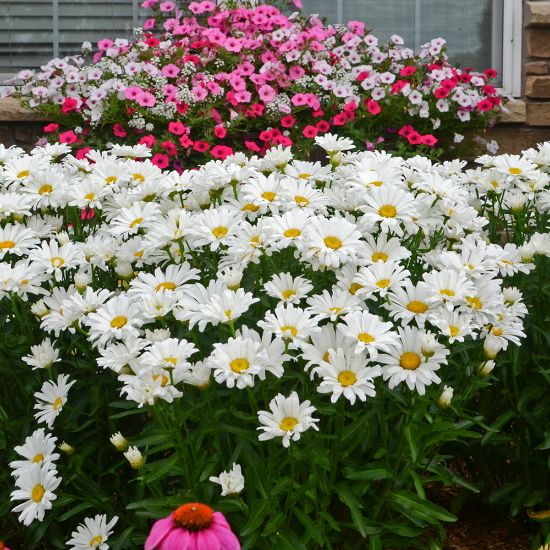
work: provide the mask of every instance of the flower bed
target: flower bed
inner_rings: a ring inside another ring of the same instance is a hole
[[[217,6],[212,2],[192,2],[182,11],[173,3],[145,0],[144,5],[155,10],[155,16],[146,21],[145,28],[133,41],[103,39],[90,60],[80,56],[49,61],[39,72],[21,71],[17,80],[24,82],[9,92],[53,119],[44,129],[49,140],[70,144],[83,155],[91,147],[104,148],[108,143],[145,144],[153,149],[152,162],[159,167],[191,167],[211,158],[222,159],[236,151],[264,152],[272,146],[296,144],[304,157],[312,150],[315,137],[333,131],[351,138],[360,148],[392,150],[404,155],[424,154],[433,157],[457,157],[472,144],[463,137],[487,126],[499,111],[503,99],[491,83],[497,73],[491,68],[479,73],[469,68],[461,70],[448,64],[442,37],[423,44],[418,53],[405,46],[402,38],[396,35],[385,45],[367,31],[364,23],[355,20],[345,25],[328,25],[316,16],[286,15],[273,5]],[[91,54],[92,44],[84,44],[85,54]]]
[[[2,425],[11,468],[1,468],[2,486],[12,485],[13,515],[6,493],[2,506],[13,522],[5,535],[14,546],[60,548],[85,515],[89,520],[72,534],[73,540],[109,536],[114,548],[140,548],[154,520],[174,511],[180,530],[196,517],[180,504],[201,502],[226,515],[244,548],[372,547],[437,547],[444,533],[440,523],[456,519],[453,514],[425,496],[426,487],[473,486],[452,469],[444,445],[478,437],[477,394],[490,394],[493,367],[520,345],[527,309],[518,286],[530,285],[529,273],[550,254],[548,176],[550,144],[523,156],[481,157],[482,169],[464,172],[463,161],[434,164],[422,156],[406,160],[380,152],[352,152],[351,140],[328,135],[316,140],[328,155],[328,165],[295,159],[289,148],[272,148],[263,158],[234,155],[187,172],[163,172],[150,161],[146,146],[117,146],[76,159],[65,144],[48,145],[27,155],[16,149],[0,149],[0,253],[3,398]],[[515,242],[496,242],[512,227],[521,227]],[[161,522],[154,533],[170,534],[170,527]]]

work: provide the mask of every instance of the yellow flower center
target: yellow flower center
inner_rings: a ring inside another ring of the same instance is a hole
[[[126,325],[127,321],[128,321],[127,317],[123,316],[117,316],[112,319],[110,324],[112,328],[119,329]]]
[[[299,195],[298,195],[294,197],[295,202],[300,206],[307,206],[310,202],[307,198]]]
[[[374,342],[375,340],[374,336],[368,333],[364,332],[363,333],[359,333],[357,336],[358,340],[364,343],[368,344]]]
[[[248,369],[249,367],[249,361],[245,358],[236,358],[230,362],[230,367],[233,372],[238,373],[239,373]]]
[[[64,265],[65,261],[63,258],[59,257],[52,257],[51,260],[51,265],[54,267],[60,267]]]
[[[83,197],[87,200],[94,200],[95,198],[95,194],[92,192],[91,192],[87,194]]]
[[[313,174],[306,173],[302,173],[297,177],[300,179],[309,179],[312,175]]]
[[[48,184],[45,184],[41,186],[38,191],[39,194],[42,195],[48,194],[52,192],[53,188],[52,186]]]
[[[522,173],[522,171],[520,168],[514,167],[509,167],[508,172],[513,175],[518,175]]]
[[[298,229],[288,229],[282,234],[287,238],[295,238],[301,235],[301,231]]]
[[[232,316],[232,310],[230,309],[226,310],[224,311],[226,312],[224,312],[227,319],[230,320]]]
[[[340,249],[342,245],[342,241],[337,237],[333,236],[328,236],[324,239],[324,243],[327,247],[331,249],[336,250]]]
[[[338,378],[338,380],[343,387],[347,387],[352,385],[356,383],[357,379],[356,374],[351,371],[347,370],[339,373]]]
[[[350,294],[355,295],[357,291],[363,288],[363,285],[362,285],[358,283],[352,283],[352,284],[349,288],[349,290]]]
[[[40,503],[45,493],[45,488],[40,484],[36,484],[33,488],[31,493],[31,497],[34,502],[39,503]]]
[[[241,209],[241,211],[247,211],[254,212],[258,211],[260,207],[252,203],[246,203]]]
[[[132,177],[133,177],[133,179],[140,182],[141,184],[145,179],[145,178],[142,174],[138,173],[134,173]]]
[[[428,307],[424,302],[413,300],[407,305],[407,309],[412,312],[416,314],[421,314],[426,312],[428,308]]]
[[[493,327],[492,330],[493,335],[497,336],[501,336],[503,333],[503,329],[499,327]]]
[[[375,283],[380,288],[387,288],[390,284],[391,281],[388,279],[381,279]]]
[[[385,262],[387,261],[389,257],[386,253],[382,252],[376,252],[372,254],[372,261],[375,262],[381,261]]]
[[[177,359],[174,357],[171,356],[169,357],[164,358],[164,361],[171,364],[175,366],[177,362]]]
[[[297,331],[298,332],[296,327],[291,325],[285,325],[281,327],[281,332],[286,333],[284,334],[288,333],[293,337],[295,337],[297,335]]]
[[[105,181],[106,184],[110,185],[116,182],[118,178],[115,176],[110,176],[106,178]]]
[[[478,310],[482,308],[482,304],[479,298],[477,297],[473,297],[467,296],[466,299],[470,307],[476,310]]]
[[[23,170],[18,173],[16,177],[20,179],[24,178],[28,176],[29,176],[30,172],[29,170]]]
[[[453,290],[449,289],[441,289],[440,292],[440,294],[450,297],[454,297],[456,293]]]
[[[406,352],[400,356],[400,366],[407,370],[413,370],[417,369],[421,362],[421,359],[419,355],[413,352]]]
[[[100,546],[103,540],[101,535],[97,535],[90,540],[89,545],[92,549],[93,548]]]
[[[131,222],[129,226],[130,228],[134,228],[136,226],[141,224],[143,220],[143,218],[142,217],[138,217]]]
[[[380,207],[378,212],[380,216],[388,218],[392,218],[396,216],[397,211],[396,208],[392,205],[382,205],[384,206]]]
[[[168,282],[163,282],[158,284],[155,288],[155,291],[158,292],[162,290],[167,290],[172,291],[176,288],[176,284],[172,282],[166,281]]]
[[[58,397],[54,400],[53,405],[54,410],[58,410],[62,405],[62,398],[60,397]]]
[[[39,463],[43,461],[44,459],[44,455],[41,453],[37,453],[33,458],[32,463]]]
[[[449,325],[449,330],[451,337],[455,337],[459,334],[460,330],[458,326],[453,325]]]
[[[292,431],[296,425],[297,425],[298,421],[295,417],[285,417],[280,423],[280,429],[289,432],[287,431]]]
[[[339,307],[330,307],[329,310],[332,314],[333,313],[337,314],[341,312],[343,308]]]
[[[293,289],[289,289],[282,292],[282,296],[284,300],[288,300],[294,296],[296,295],[296,291],[292,290]]]
[[[10,240],[6,240],[4,241],[0,241],[0,250],[6,249],[10,249],[15,247],[15,242]]]
[[[379,187],[384,183],[381,181],[374,181],[369,183],[374,186]]]
[[[141,258],[143,256],[144,252],[143,250],[137,250],[139,251],[135,252],[134,256],[138,258]]]
[[[214,237],[218,239],[224,237],[228,232],[228,228],[225,226],[219,226],[212,229],[212,233]]]
[[[326,351],[322,357],[322,358],[325,362],[330,363],[330,355],[328,351]]]
[[[266,191],[260,196],[264,199],[270,202],[273,202],[276,197],[276,193],[271,191]]]

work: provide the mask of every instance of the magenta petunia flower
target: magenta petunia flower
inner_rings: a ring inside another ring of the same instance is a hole
[[[220,512],[216,512],[208,506],[200,503],[188,503],[179,507],[167,517],[155,522],[145,543],[144,550],[240,550],[240,544],[224,516]]]

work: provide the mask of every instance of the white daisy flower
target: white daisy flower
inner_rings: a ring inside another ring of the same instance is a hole
[[[321,330],[315,319],[311,318],[308,312],[291,304],[287,304],[279,303],[273,312],[267,312],[265,316],[265,320],[258,321],[258,326],[291,344],[290,345],[294,350],[312,334]]]
[[[305,259],[311,261],[315,268],[332,267],[336,268],[343,264],[356,259],[363,245],[360,239],[361,235],[356,226],[344,219],[334,218],[314,217],[309,219],[304,234],[304,239],[300,246]]]
[[[17,489],[11,493],[11,501],[24,501],[13,508],[12,511],[17,513],[20,512],[18,520],[26,526],[30,525],[35,519],[42,522],[46,510],[52,509],[52,501],[57,498],[53,491],[55,491],[61,482],[61,478],[56,477],[57,473],[56,469],[51,469],[49,464],[36,463],[23,470],[17,478],[15,482]]]
[[[16,446],[13,450],[25,459],[10,462],[9,466],[13,470],[12,474],[15,478],[21,475],[22,471],[29,468],[33,464],[41,464],[45,466],[49,465],[51,469],[55,466],[55,461],[59,459],[59,454],[55,453],[57,438],[51,434],[45,432],[44,428],[39,428],[33,432],[30,436],[26,437],[25,442],[22,446]]]
[[[381,321],[380,317],[371,314],[366,310],[348,313],[342,320],[343,322],[337,325],[338,330],[351,341],[355,343],[355,353],[359,354],[366,351],[374,361],[378,356],[379,351],[387,351],[399,341],[398,335],[393,331],[393,324],[388,322]]]
[[[21,359],[34,369],[39,368],[50,368],[55,363],[60,361],[59,352],[52,344],[51,339],[47,338],[39,344],[31,347],[31,355],[27,355]]]
[[[236,387],[240,389],[254,386],[254,377],[261,372],[265,359],[261,344],[253,340],[241,337],[231,338],[225,343],[215,343],[213,353],[205,360],[204,364],[213,370],[216,382],[220,383],[224,383],[230,388]]]
[[[289,447],[291,441],[298,441],[302,433],[311,428],[318,430],[317,423],[318,419],[313,418],[312,414],[316,412],[316,408],[312,406],[309,400],[300,403],[297,392],[292,392],[288,398],[280,394],[276,396],[270,401],[269,406],[270,411],[258,411],[258,417],[261,424],[257,429],[264,431],[259,436],[260,441],[269,440],[278,437],[282,438],[283,447]]]
[[[132,336],[139,337],[139,328],[143,323],[139,305],[132,301],[126,296],[121,295],[112,298],[95,312],[90,313],[84,322],[89,328],[89,338],[96,346],[101,347],[111,340],[116,339],[121,340]]]
[[[282,273],[278,274],[274,274],[269,282],[268,282],[263,285],[267,294],[286,303],[298,303],[313,289],[313,285],[305,278],[299,276],[295,278],[289,273]]]
[[[450,351],[435,341],[435,348],[429,357],[422,353],[422,338],[425,333],[413,327],[406,327],[399,330],[399,342],[385,354],[381,354],[377,360],[383,364],[382,371],[384,380],[389,381],[389,388],[392,389],[404,381],[410,390],[414,389],[422,396],[425,392],[425,387],[433,383],[440,383],[441,379],[435,373],[441,365],[447,363],[446,357]]]
[[[44,422],[51,429],[55,420],[60,413],[67,400],[68,391],[76,381],[69,381],[69,375],[59,375],[56,382],[47,381],[43,383],[40,391],[34,393],[34,397],[38,401],[33,408],[39,411],[34,415],[36,420],[40,423]]]
[[[234,463],[230,470],[222,472],[218,477],[214,476],[209,477],[209,481],[220,485],[222,490],[221,494],[222,496],[235,495],[239,494],[244,489],[245,479],[242,474],[241,467],[239,464]]]
[[[99,514],[92,518],[86,517],[83,523],[79,524],[75,531],[71,532],[71,539],[66,543],[71,550],[89,550],[90,548],[100,550],[108,550],[109,546],[105,543],[113,532],[112,529],[119,519],[115,515],[108,523],[107,516]]]
[[[319,393],[331,393],[331,402],[335,403],[342,394],[353,406],[357,398],[365,402],[367,397],[374,397],[376,393],[372,379],[382,374],[379,366],[367,367],[364,356],[353,354],[346,354],[343,349],[329,351],[329,362],[313,369],[311,373],[320,376],[322,380],[317,388]]]

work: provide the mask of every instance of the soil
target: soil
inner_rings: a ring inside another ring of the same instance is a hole
[[[533,526],[525,519],[500,516],[496,516],[488,509],[478,506],[466,504],[458,514],[459,518],[456,523],[449,523],[445,525],[447,535],[444,550],[530,550],[530,540],[533,534],[531,530]]]

